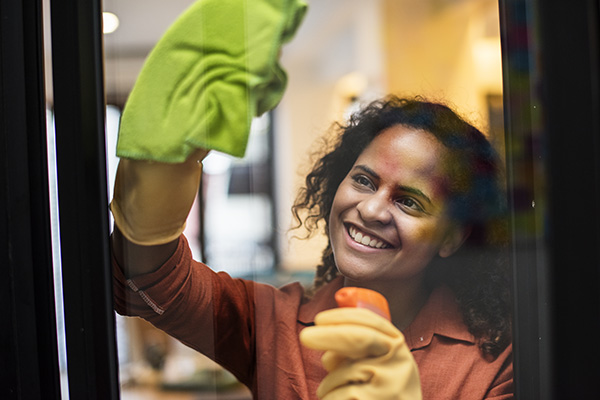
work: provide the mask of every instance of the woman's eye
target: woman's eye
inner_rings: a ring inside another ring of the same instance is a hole
[[[423,211],[423,209],[419,203],[413,199],[411,198],[402,198],[397,201],[397,203],[404,207],[414,210],[419,211]]]
[[[357,176],[353,176],[353,179],[358,185],[367,187],[372,188],[374,187],[370,179],[363,175],[355,175]]]

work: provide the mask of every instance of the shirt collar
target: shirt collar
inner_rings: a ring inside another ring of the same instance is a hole
[[[337,307],[334,295],[337,290],[343,287],[343,277],[339,276],[318,290],[316,292],[310,300],[304,304],[300,309],[297,321],[304,325],[308,325],[314,323],[315,315],[319,312]]]
[[[446,286],[439,286],[433,290],[428,300],[409,327],[403,331],[409,348],[413,350],[428,346],[431,342],[434,335],[438,335],[460,341],[472,343],[476,342],[475,338],[468,330],[464,322],[453,292]]]
[[[426,303],[420,311],[415,319],[403,333],[410,349],[413,350],[429,346],[435,334],[459,341],[471,343],[476,343],[475,337],[469,332],[464,322],[453,292],[447,286],[443,285],[433,290]],[[321,311],[337,307],[333,296],[337,290],[343,287],[343,277],[339,276],[317,291],[312,298],[299,309],[298,322],[305,326],[313,323],[315,315]]]

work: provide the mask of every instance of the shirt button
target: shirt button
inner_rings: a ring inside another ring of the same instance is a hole
[[[425,340],[424,339],[423,337],[420,337],[420,340],[421,342]]]

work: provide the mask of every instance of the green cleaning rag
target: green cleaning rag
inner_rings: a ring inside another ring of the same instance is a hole
[[[292,38],[305,14],[308,5],[302,0],[198,0],[185,11],[167,31],[150,53],[131,92],[122,115],[117,146],[117,156],[125,158],[173,163],[182,162],[198,148],[213,149],[240,157],[244,155],[252,118],[274,108],[281,99],[288,77],[278,61],[281,46]]]

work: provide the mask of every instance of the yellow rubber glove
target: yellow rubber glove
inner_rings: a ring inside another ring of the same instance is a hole
[[[315,326],[303,329],[300,335],[301,342],[307,347],[325,352],[322,359],[323,364],[328,373],[317,390],[318,397],[323,400],[375,399],[380,400],[390,399],[417,400],[422,399],[418,369],[402,333],[391,322],[369,310],[361,308],[349,308],[345,307],[320,312],[315,318]]]
[[[200,179],[202,170],[200,162],[208,152],[201,149],[195,152],[183,163],[172,164],[155,162],[125,159],[120,159],[115,182],[114,196],[111,205],[111,209],[117,226],[125,237],[133,243],[146,246],[164,244],[176,239],[184,230],[187,217],[198,193]]]

